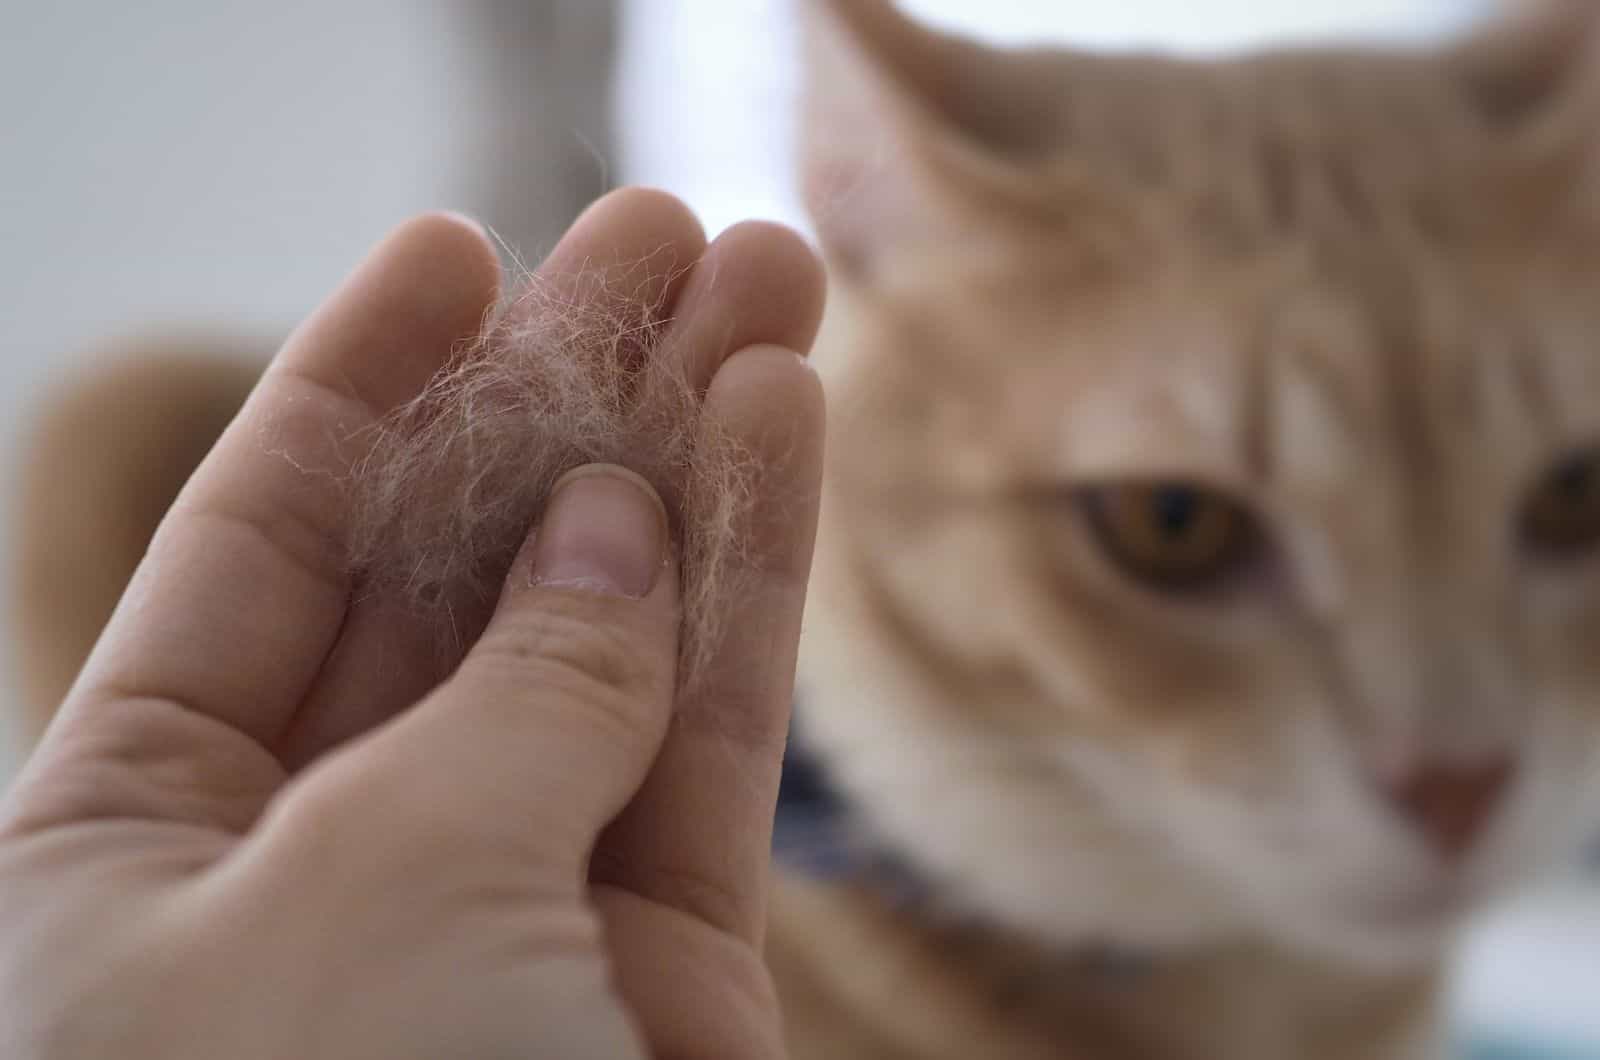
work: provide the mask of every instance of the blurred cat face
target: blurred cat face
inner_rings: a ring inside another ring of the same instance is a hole
[[[1101,932],[1125,942],[1183,942],[1254,927],[1344,958],[1388,963],[1431,953],[1462,914],[1574,851],[1600,806],[1600,302],[1600,232],[1585,79],[1551,76],[1551,38],[1527,37],[1530,82],[1515,82],[1515,51],[1433,57],[1297,56],[1216,67],[952,51],[868,3],[843,18],[830,69],[855,71],[853,98],[878,101],[856,142],[823,95],[810,149],[811,188],[840,296],[825,347],[833,401],[829,496],[810,649],[808,722],[876,823],[961,899],[1025,930],[1070,942]]]

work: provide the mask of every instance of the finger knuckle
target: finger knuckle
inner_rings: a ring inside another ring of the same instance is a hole
[[[461,833],[466,822],[454,804],[438,798],[437,786],[384,763],[351,756],[316,771],[295,785],[276,808],[263,835],[270,838],[279,866],[314,866],[347,881],[406,878],[419,871],[446,875],[459,860],[466,839]]]
[[[370,769],[355,768],[347,757],[315,769],[292,786],[269,807],[262,831],[305,851],[305,863],[325,864],[348,853],[357,831],[350,808],[380,800],[383,805],[392,805],[389,792],[384,791],[383,778]]]
[[[590,881],[595,884],[610,884],[684,912],[720,930],[736,934],[753,930],[758,916],[757,901],[714,872],[654,859],[644,862],[631,859],[609,848],[602,847],[595,849],[590,862]]]
[[[496,624],[479,644],[476,662],[482,669],[506,668],[517,681],[535,681],[541,687],[566,690],[584,696],[621,694],[632,697],[648,694],[659,685],[663,653],[638,631],[605,620],[579,605],[529,607]]]

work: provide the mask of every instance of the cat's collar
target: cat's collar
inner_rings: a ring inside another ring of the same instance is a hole
[[[780,867],[799,876],[825,882],[847,882],[870,886],[899,906],[917,904],[932,891],[929,884],[911,865],[881,844],[871,841],[862,821],[830,777],[825,765],[812,753],[797,733],[791,728],[783,762],[773,836],[773,857]]]
[[[809,748],[792,727],[784,756],[773,836],[773,858],[780,868],[803,878],[871,888],[896,910],[909,911],[931,905],[939,890],[928,876],[883,843],[875,841],[859,815],[829,775],[827,767]],[[1130,982],[1140,980],[1156,960],[1150,954],[1114,945],[1087,943],[1064,955],[1070,964],[1104,975],[1105,979]]]

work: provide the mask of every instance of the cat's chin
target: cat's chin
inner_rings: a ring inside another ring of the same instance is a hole
[[[1293,945],[1330,960],[1382,974],[1408,972],[1438,961],[1444,956],[1478,907],[1462,891],[1441,889],[1435,893],[1353,902],[1343,908],[1327,908],[1284,915],[1277,927]]]

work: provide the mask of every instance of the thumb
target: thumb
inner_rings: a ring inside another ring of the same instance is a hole
[[[598,832],[621,811],[641,785],[664,739],[675,691],[679,609],[678,580],[662,501],[641,477],[613,465],[588,465],[570,472],[556,484],[541,525],[531,534],[511,568],[491,623],[453,676],[405,715],[347,753],[363,802],[385,799],[390,819],[402,821],[414,842],[432,841],[414,830],[437,830],[450,849],[466,845],[567,872],[578,882]]]

